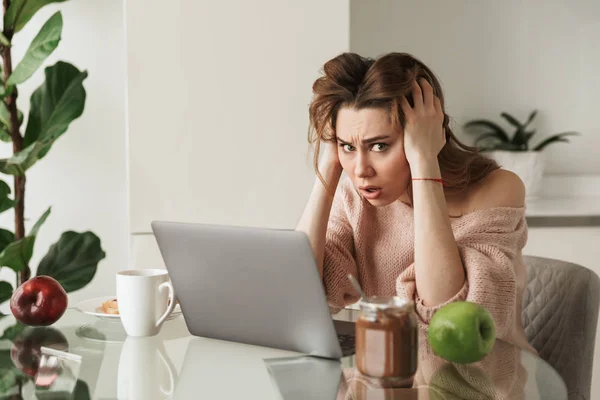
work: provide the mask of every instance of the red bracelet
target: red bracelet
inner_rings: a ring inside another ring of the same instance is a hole
[[[445,188],[447,186],[443,179],[435,178],[412,178],[413,181],[418,180],[425,180],[438,182],[442,184]]]

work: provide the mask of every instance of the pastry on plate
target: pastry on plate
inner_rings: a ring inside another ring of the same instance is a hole
[[[102,311],[106,314],[119,314],[117,299],[111,299],[102,303],[101,307]]]
[[[108,314],[113,314],[118,315],[119,313],[117,299],[109,299],[101,304],[101,309],[103,313]],[[168,301],[168,305],[170,305],[170,298]]]

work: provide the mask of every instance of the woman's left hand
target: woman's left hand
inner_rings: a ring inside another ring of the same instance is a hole
[[[404,146],[406,157],[411,167],[414,167],[417,163],[437,161],[437,156],[442,149],[446,142],[445,131],[442,126],[444,119],[444,115],[439,98],[434,95],[433,89],[426,79],[421,78],[419,83],[413,81],[412,95],[415,107],[411,107],[406,98],[402,95],[401,102],[401,107],[405,115],[404,138]]]

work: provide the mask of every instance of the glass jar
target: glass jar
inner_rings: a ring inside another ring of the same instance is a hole
[[[388,297],[381,297],[376,296],[363,299],[359,302],[361,314],[356,322],[356,366],[361,373],[369,377],[393,381],[400,381],[413,378],[417,370],[418,347],[418,329],[417,318],[413,301],[394,296]]]

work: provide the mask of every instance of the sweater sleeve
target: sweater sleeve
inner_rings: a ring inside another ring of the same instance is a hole
[[[499,207],[470,213],[453,222],[453,231],[461,259],[466,272],[466,279],[462,288],[451,298],[443,303],[433,306],[426,306],[420,298],[416,285],[414,264],[410,265],[396,280],[397,295],[414,299],[417,313],[422,327],[426,327],[435,312],[446,304],[457,301],[468,301],[480,304],[490,312],[494,320],[498,337],[503,340],[510,331],[514,322],[517,294],[516,269],[524,268],[522,260],[522,250],[527,240],[527,227],[523,208]]]
[[[335,313],[346,306],[357,301],[360,297],[349,281],[347,275],[351,274],[359,279],[355,258],[354,239],[353,230],[347,216],[344,203],[344,192],[341,187],[337,189],[327,227],[323,269],[323,280],[329,305],[332,312]]]

